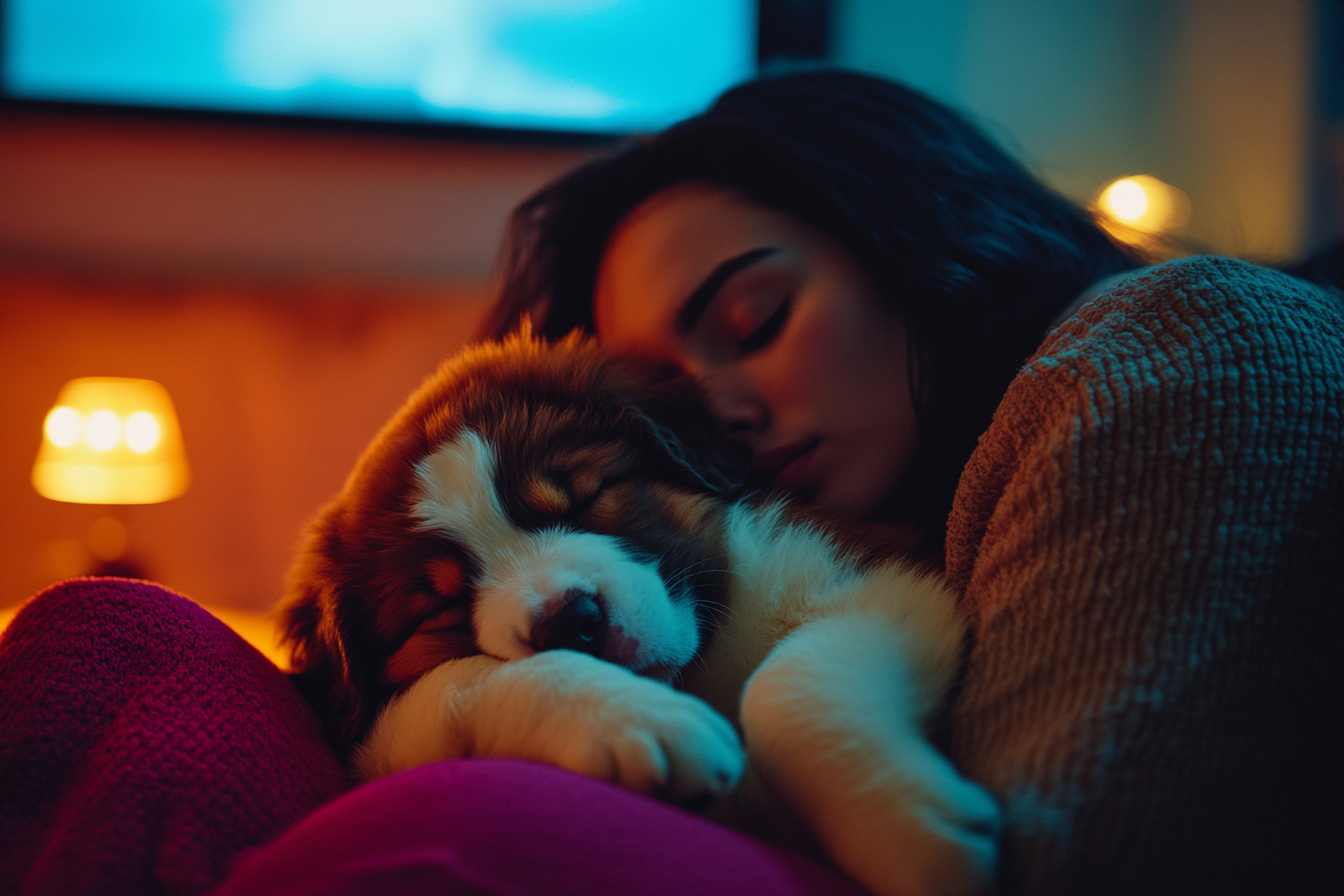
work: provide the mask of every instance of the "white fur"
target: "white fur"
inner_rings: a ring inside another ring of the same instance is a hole
[[[728,539],[733,575],[729,614],[697,663],[685,672],[682,685],[740,723],[750,762],[746,786],[715,808],[717,818],[771,839],[786,839],[792,832],[775,830],[782,813],[769,809],[775,800],[804,822],[829,857],[873,892],[881,894],[969,894],[987,889],[993,876],[999,820],[998,808],[985,790],[963,778],[925,739],[921,723],[938,704],[959,665],[963,626],[954,597],[936,576],[917,573],[894,561],[862,572],[838,556],[829,539],[811,527],[784,522],[778,505],[737,505],[728,514]]]
[[[634,559],[618,539],[593,533],[555,528],[529,533],[510,522],[493,488],[495,464],[492,448],[474,431],[466,430],[436,450],[415,468],[421,494],[412,511],[425,528],[449,534],[472,551],[481,566],[473,617],[478,647],[486,653],[503,660],[518,660],[537,652],[530,633],[535,624],[557,610],[566,590],[576,588],[599,594],[618,640],[619,663],[635,671],[679,668],[692,658],[699,644],[694,611],[689,602],[673,602],[654,564]]]
[[[621,783],[639,791],[681,796],[735,792],[714,810],[721,820],[784,842],[792,835],[776,826],[792,812],[839,866],[878,894],[972,894],[990,887],[1000,816],[988,793],[965,779],[928,743],[921,724],[943,697],[958,664],[963,628],[954,597],[934,576],[918,574],[895,562],[860,572],[815,528],[783,521],[779,506],[734,505],[725,520],[731,575],[726,616],[700,655],[682,670],[680,691],[607,662],[569,651],[532,652],[525,632],[558,589],[576,581],[618,593],[608,612],[638,634],[642,650],[686,664],[696,649],[693,621],[680,617],[653,569],[630,558],[615,540],[578,532],[527,533],[510,524],[493,492],[493,456],[478,435],[468,433],[438,450],[417,469],[425,493],[415,510],[424,524],[468,541],[485,567],[476,618],[484,656],[448,662],[427,674],[386,707],[357,757],[358,772],[371,777],[441,758],[486,754],[536,759]],[[747,766],[736,733],[725,717],[739,722]]]
[[[725,794],[741,779],[745,758],[734,728],[702,701],[621,667],[574,651],[556,650],[508,663],[485,655],[447,662],[425,675],[388,705],[355,758],[355,773],[367,779],[440,759],[473,756],[511,757],[544,762],[617,783],[640,792],[681,799],[704,793]]]

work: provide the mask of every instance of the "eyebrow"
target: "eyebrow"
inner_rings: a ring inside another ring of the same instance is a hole
[[[769,256],[776,254],[779,250],[772,247],[761,247],[747,251],[722,262],[710,273],[690,295],[677,315],[677,330],[683,333],[688,333],[693,330],[711,302],[728,280],[742,270]]]

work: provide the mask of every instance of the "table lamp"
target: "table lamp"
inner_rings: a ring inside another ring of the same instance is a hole
[[[89,377],[72,380],[64,386],[44,422],[44,436],[31,475],[36,492],[52,500],[84,504],[121,505],[158,503],[177,497],[186,490],[190,478],[179,425],[168,392],[155,381],[128,378]],[[113,518],[102,518],[91,528],[89,542],[104,563],[116,560],[126,545],[125,527]],[[130,567],[123,563],[114,572],[124,574]]]

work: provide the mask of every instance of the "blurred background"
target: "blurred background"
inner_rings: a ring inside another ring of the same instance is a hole
[[[4,0],[0,117],[0,624],[47,583],[96,570],[141,573],[206,605],[261,643],[301,526],[338,488],[364,446],[409,391],[469,337],[488,299],[495,248],[510,208],[544,182],[630,133],[653,130],[706,106],[718,91],[782,60],[820,60],[905,81],[967,113],[1043,178],[1080,203],[1105,207],[1148,239],[1277,264],[1303,256],[1344,234],[1344,0],[408,0]],[[117,505],[56,501],[37,494],[31,477],[46,417],[66,381],[85,376],[142,377],[164,385],[176,407],[192,483],[183,495],[161,503]],[[1151,215],[1122,200],[1144,187]]]

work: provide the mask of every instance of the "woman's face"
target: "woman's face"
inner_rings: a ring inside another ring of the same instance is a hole
[[[905,328],[901,320],[881,307],[873,285],[841,246],[822,233],[784,214],[752,203],[731,190],[692,182],[661,191],[634,209],[615,229],[600,265],[594,299],[595,328],[604,346],[663,359],[703,381],[713,410],[726,427],[754,451],[753,474],[758,484],[834,513],[860,519],[883,516],[913,456],[918,434],[911,395]]]

